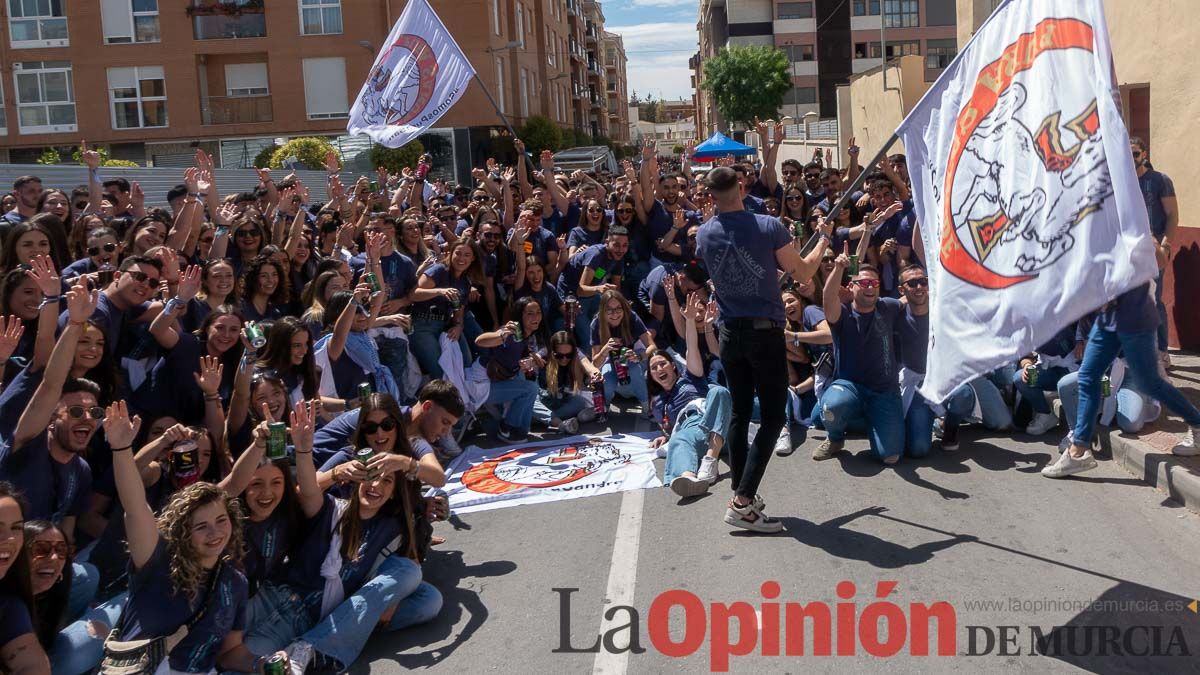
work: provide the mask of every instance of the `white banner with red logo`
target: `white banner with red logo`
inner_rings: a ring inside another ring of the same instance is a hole
[[[1102,0],[1007,0],[988,19],[896,131],[904,142],[931,278],[929,359],[921,392],[929,401],[942,402],[956,386],[1035,350],[1065,326],[1158,274],[1146,210],[1138,184],[1121,112]]]
[[[458,514],[519,505],[564,500],[638,489],[663,487],[654,465],[655,451],[649,444],[649,438],[629,434],[614,436],[580,436],[550,441],[523,443],[502,448],[484,449],[474,446],[468,448],[447,467],[448,480],[443,489],[448,495],[451,510]]]
[[[426,0],[410,0],[385,41],[351,110],[348,130],[349,134],[365,134],[386,147],[397,148],[415,138],[432,125],[461,98],[476,71]]]

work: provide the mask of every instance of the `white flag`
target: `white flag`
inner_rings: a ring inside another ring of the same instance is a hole
[[[348,130],[350,134],[364,133],[386,147],[400,147],[425,131],[460,99],[476,72],[426,0],[410,0],[386,40],[351,110]]]
[[[1133,166],[1127,131],[1122,121],[1108,34],[1100,0],[1008,0],[995,11],[896,131],[905,145],[931,278],[929,360],[921,392],[929,401],[942,402],[957,385],[1033,351],[1065,326],[1157,275],[1147,213]]]

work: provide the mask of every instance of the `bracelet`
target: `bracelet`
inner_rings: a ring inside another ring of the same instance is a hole
[[[215,402],[220,402],[221,398],[219,394],[204,394],[204,401]]]
[[[186,196],[190,198],[196,198],[198,199],[201,195],[201,193],[195,192],[188,192]]]
[[[418,475],[420,466],[415,460],[412,462],[412,466],[405,474],[406,478],[411,481],[418,481]]]
[[[116,452],[127,451],[132,449],[130,445],[125,447],[115,448],[111,448],[111,452]]]
[[[313,450],[302,451],[294,447],[293,450],[294,454],[312,454]]]
[[[37,308],[39,311],[48,305],[52,304],[52,303],[56,304],[60,302],[60,297],[56,296],[44,296],[43,299]]]
[[[88,322],[87,320],[81,321],[77,321],[69,320],[68,325],[71,326],[86,326]]]

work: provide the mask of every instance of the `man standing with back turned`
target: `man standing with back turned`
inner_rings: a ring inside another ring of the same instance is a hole
[[[785,423],[787,396],[787,356],[783,333],[784,309],[778,282],[777,269],[791,274],[796,281],[810,279],[829,243],[828,229],[822,232],[819,244],[804,258],[792,245],[791,234],[777,218],[753,214],[744,208],[737,173],[724,166],[711,171],[704,178],[719,213],[701,227],[697,237],[697,247],[710,273],[720,313],[720,350],[733,402],[730,437],[727,441],[734,493],[723,519],[730,525],[757,532],[772,533],[782,530],[782,523],[763,514],[764,501],[756,494],[778,436]],[[752,449],[748,444],[748,432],[756,393],[760,402],[761,423]]]

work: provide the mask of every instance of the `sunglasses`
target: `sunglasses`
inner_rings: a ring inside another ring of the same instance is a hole
[[[880,284],[879,280],[873,279],[859,279],[857,280],[853,280],[853,283],[857,284],[860,288],[877,288]]]
[[[1132,151],[1132,156],[1134,159],[1138,159],[1142,156],[1142,152],[1138,151],[1134,151],[1133,153]]]
[[[784,199],[789,202],[796,201],[803,201],[803,196],[799,195],[796,195],[792,196],[788,196]]]
[[[66,559],[69,555],[71,551],[70,545],[66,542],[34,541],[30,545],[30,552],[33,559],[45,559],[51,557],[52,554],[57,556],[61,559]]]
[[[372,422],[368,421],[363,423],[363,430],[366,435],[373,435],[379,431],[390,432],[396,429],[397,425],[396,421],[390,417],[380,422]]]
[[[94,406],[95,407],[73,406],[69,406],[66,410],[69,417],[73,419],[80,419],[87,415],[94,420],[100,420],[104,418],[105,411],[102,407]]]
[[[88,201],[84,201],[80,202],[77,202],[73,204],[74,209],[80,211],[85,210],[88,205]]]
[[[588,208],[588,212],[591,213],[602,213],[604,209],[598,208]]]
[[[616,211],[617,214],[626,215],[630,215],[636,212],[633,210],[635,209],[624,208],[618,209]]]
[[[572,359],[574,355],[574,352],[569,352],[565,353],[555,351],[555,358],[561,361],[566,361]]]
[[[908,288],[912,289],[923,288],[928,286],[928,278],[915,278],[904,282],[904,285]]]
[[[478,195],[473,198],[474,201],[484,202],[488,202],[492,200],[492,197],[489,195]]]
[[[817,173],[813,173],[809,174],[805,174],[804,179],[811,181],[815,180],[819,180],[821,174]]]
[[[794,171],[785,171],[781,174],[786,177],[792,177],[797,176],[800,174]]]
[[[129,276],[139,283],[145,283],[151,285],[157,285],[159,282],[159,278],[137,270],[131,270],[126,272]]]
[[[235,236],[242,238],[254,238],[262,236],[262,231],[256,228],[254,229],[248,229],[238,230]]]
[[[482,233],[481,236],[482,238],[490,240],[496,240],[500,239],[501,234],[497,233]]]
[[[102,250],[107,253],[111,253],[115,251],[117,247],[115,243],[110,242],[103,245],[102,247],[98,246],[88,247],[87,252],[89,256],[98,256]]]

